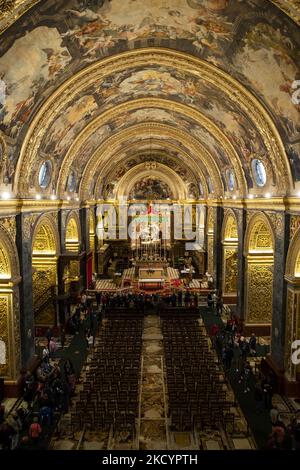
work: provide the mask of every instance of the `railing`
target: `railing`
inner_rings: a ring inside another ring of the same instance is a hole
[[[58,286],[51,286],[43,292],[38,298],[34,299],[34,315],[37,316],[49,303],[54,301],[57,295],[58,291]]]

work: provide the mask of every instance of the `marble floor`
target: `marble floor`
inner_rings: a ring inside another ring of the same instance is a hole
[[[149,315],[144,318],[141,374],[139,396],[139,410],[136,420],[136,436],[132,435],[126,431],[112,433],[112,429],[95,432],[89,428],[76,432],[72,432],[70,414],[64,416],[59,425],[57,435],[51,440],[51,449],[60,450],[73,450],[77,449],[88,450],[190,450],[255,449],[255,443],[251,435],[247,435],[247,426],[246,421],[239,407],[234,405],[230,411],[236,416],[235,429],[208,429],[204,431],[194,430],[190,432],[178,432],[170,429],[170,418],[168,418],[168,405],[167,382],[165,374],[162,331],[160,325],[160,318],[156,315]],[[278,396],[278,404],[286,420],[289,416],[289,406]],[[224,384],[228,399],[233,402],[233,392],[228,384]],[[82,373],[81,380],[89,367],[89,359]],[[82,379],[76,388],[78,393],[82,389]],[[203,322],[199,319],[199,328],[203,331],[204,327]]]
[[[139,448],[146,450],[157,449],[164,450],[168,448],[167,443],[164,383],[163,372],[163,341],[159,317],[155,315],[145,316],[143,334],[142,367],[142,374],[140,399],[139,434]]]

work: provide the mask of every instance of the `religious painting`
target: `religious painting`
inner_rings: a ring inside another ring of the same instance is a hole
[[[57,1],[54,9],[52,2],[45,0],[31,9],[0,36],[0,127],[10,138],[11,153],[15,160],[23,140],[24,132],[30,123],[35,112],[57,87],[85,67],[113,53],[132,49],[134,44],[143,47],[154,44],[187,52],[203,59],[224,70],[253,92],[270,113],[282,136],[295,178],[300,179],[299,146],[300,127],[299,122],[299,105],[292,102],[293,84],[299,78],[300,38],[296,25],[268,0],[168,0],[162,1],[128,0],[91,0],[87,3],[80,0]],[[191,73],[178,73],[166,68],[142,67],[114,74],[95,85],[94,90],[84,90],[88,95],[81,111],[75,109],[76,123],[70,118],[63,119],[63,115],[69,107],[76,106],[83,96],[76,97],[77,104],[68,103],[49,134],[52,139],[41,151],[47,150],[61,156],[86,123],[100,112],[99,106],[103,105],[103,109],[136,97],[149,96],[167,97],[199,109],[225,132],[241,156],[243,166],[247,167],[252,154],[258,154],[261,159],[267,153],[253,125],[243,114],[238,105],[238,100],[233,103],[210,86],[206,86],[200,79]],[[89,107],[90,116],[85,105]]]
[[[145,177],[135,183],[134,187],[130,190],[129,199],[148,200],[158,200],[163,199],[172,198],[172,193],[168,185],[164,182],[156,178],[149,177]]]

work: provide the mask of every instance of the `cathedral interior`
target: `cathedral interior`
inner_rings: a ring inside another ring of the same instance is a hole
[[[0,448],[50,449],[199,450],[300,448],[300,6],[298,0],[0,0],[0,405]]]

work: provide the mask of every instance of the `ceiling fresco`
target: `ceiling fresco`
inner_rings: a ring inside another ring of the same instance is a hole
[[[5,137],[8,150],[6,178],[13,182],[19,152],[28,128],[41,106],[66,80],[85,68],[105,57],[135,48],[160,46],[188,53],[211,63],[235,78],[255,96],[272,117],[284,144],[294,180],[300,180],[300,133],[299,104],[293,102],[293,83],[300,78],[300,38],[298,26],[272,3],[266,0],[112,0],[84,0],[50,1],[38,2],[0,36],[0,129]],[[59,167],[78,135],[84,132],[88,125],[108,110],[134,99],[156,97],[183,104],[198,111],[222,131],[239,157],[248,186],[252,188],[251,159],[255,156],[263,161],[268,169],[272,167],[260,131],[239,105],[238,96],[234,100],[193,71],[182,70],[150,63],[147,67],[131,67],[104,77],[103,79],[78,91],[47,126],[30,179],[33,186],[40,163],[49,157]],[[223,171],[231,166],[230,156],[212,133],[189,118],[177,112],[151,108],[123,113],[116,119],[107,119],[86,139],[74,157],[72,166],[80,177],[90,157],[105,140],[119,131],[138,123],[151,121],[164,122],[172,126],[187,130],[207,149]],[[276,176],[272,168],[272,181],[276,181]]]

